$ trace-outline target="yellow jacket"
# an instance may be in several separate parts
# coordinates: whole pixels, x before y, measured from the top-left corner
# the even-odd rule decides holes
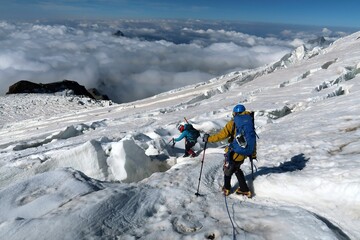
[[[233,130],[234,121],[232,118],[220,131],[215,134],[209,136],[208,141],[209,142],[216,142],[224,140],[231,137],[233,140],[235,137],[236,132],[235,127]],[[246,157],[246,156],[235,153],[234,152],[233,159],[235,161],[243,161]],[[256,149],[253,154],[253,158],[256,158]],[[246,111],[242,113],[240,114],[250,114],[250,112]],[[226,153],[228,151],[228,147],[226,147],[225,150]]]

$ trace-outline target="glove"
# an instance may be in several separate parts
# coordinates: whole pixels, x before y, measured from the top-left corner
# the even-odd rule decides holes
[[[167,143],[170,144],[171,142],[171,147],[174,148],[175,143],[175,139],[173,138]]]
[[[208,139],[210,135],[206,133],[207,134],[204,134],[203,138],[203,142],[208,142]]]

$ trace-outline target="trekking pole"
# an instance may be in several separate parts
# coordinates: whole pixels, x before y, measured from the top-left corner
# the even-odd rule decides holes
[[[254,165],[253,160],[254,160],[252,156],[249,156],[251,164],[252,178],[253,181],[254,179]],[[255,165],[256,170],[257,172],[257,168]],[[255,160],[257,160],[256,158]]]
[[[172,146],[170,147],[174,148],[175,144],[174,138],[173,138],[166,144],[170,144],[172,141]]]
[[[203,156],[201,162],[201,166],[199,180],[197,190],[198,191],[194,194],[197,196],[201,196],[201,193],[200,195],[199,190],[201,178],[203,166],[205,156],[205,152],[207,143],[206,141],[203,149]]]

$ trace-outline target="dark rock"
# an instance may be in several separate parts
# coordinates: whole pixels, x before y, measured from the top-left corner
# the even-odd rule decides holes
[[[9,87],[9,91],[5,94],[25,93],[30,93],[37,92],[41,91],[41,87],[40,85],[29,81],[23,80],[20,81],[14,84]]]
[[[115,36],[120,37],[124,37],[125,36],[123,32],[119,30],[114,33],[112,34]]]
[[[66,90],[70,90],[72,91],[74,95],[84,96],[89,98],[96,99],[85,87],[77,83],[76,81],[64,80],[61,82],[57,82],[45,84],[40,83],[38,84],[30,81],[24,80],[22,80],[14,84],[9,87],[9,91],[5,94],[29,93],[52,93],[61,92]]]
[[[110,98],[106,95],[101,93],[95,88],[90,88],[92,89],[88,89],[88,91],[93,97],[94,98],[98,100],[110,100]]]
[[[330,45],[333,42],[328,40],[327,40],[322,36],[320,37],[319,37],[315,39],[309,40],[308,43],[309,44],[322,47],[326,47]]]

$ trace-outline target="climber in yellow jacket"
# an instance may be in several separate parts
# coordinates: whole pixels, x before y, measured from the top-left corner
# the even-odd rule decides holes
[[[220,131],[213,135],[205,134],[203,140],[206,142],[216,142],[228,139],[229,145],[225,150],[226,153],[224,154],[225,158],[223,170],[224,170],[224,185],[222,189],[225,196],[229,195],[231,190],[231,178],[234,172],[236,176],[240,186],[236,189],[235,193],[246,196],[251,199],[252,195],[246,182],[243,172],[240,168],[244,161],[249,155],[244,155],[234,152],[231,144],[237,136],[236,135],[235,126],[235,122],[234,118],[238,115],[250,115],[251,113],[245,109],[243,105],[239,104],[234,107],[233,112],[233,117]],[[252,152],[252,158],[256,158],[256,151],[255,146]]]

